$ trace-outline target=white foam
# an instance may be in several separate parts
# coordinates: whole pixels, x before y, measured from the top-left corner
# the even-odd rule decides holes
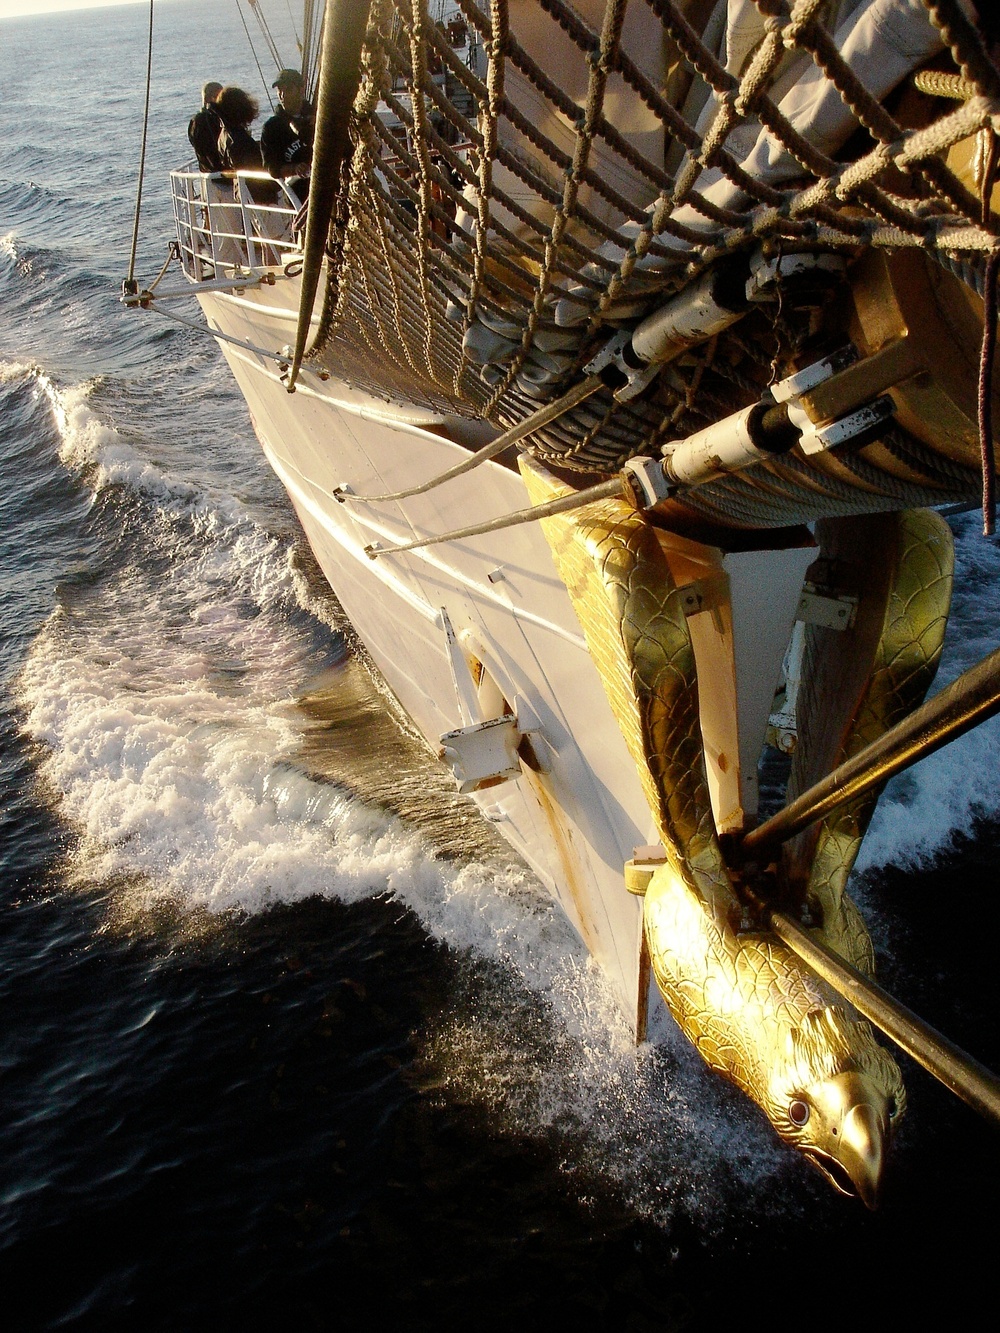
[[[290,620],[260,577],[251,533],[246,551],[223,523],[213,540],[205,530],[179,541],[165,577],[129,568],[54,615],[33,645],[19,681],[28,731],[48,748],[42,769],[67,821],[79,831],[72,872],[81,883],[127,881],[131,900],[215,911],[257,912],[317,895],[349,902],[386,893],[412,910],[430,934],[470,959],[471,974],[482,979],[484,959],[498,966],[484,1015],[449,1011],[423,1036],[425,1061],[456,1094],[477,1099],[496,1116],[498,1133],[546,1133],[563,1143],[564,1165],[584,1191],[595,1177],[621,1190],[636,1209],[657,1217],[681,1208],[710,1216],[718,1201],[788,1170],[788,1161],[757,1114],[720,1090],[677,1036],[662,1035],[657,1048],[634,1049],[602,976],[562,916],[522,871],[438,859],[411,826],[295,769],[288,761],[300,741],[301,716],[288,698],[314,668],[316,627]],[[524,1035],[541,1030],[541,1051]]]
[[[232,496],[216,490],[200,488],[155,463],[96,412],[91,403],[99,380],[62,388],[39,367],[15,363],[0,363],[0,379],[32,378],[37,396],[48,404],[59,440],[58,453],[62,464],[82,477],[95,497],[108,487],[121,486],[152,505],[160,522],[183,521],[205,542],[203,573],[208,576],[212,562],[223,562],[217,574],[223,578],[230,563],[253,582],[252,594],[263,607],[290,598],[304,610],[329,625],[339,619],[332,600],[314,593],[296,562],[292,543],[264,531],[244,506]]]
[[[33,377],[37,374],[37,367],[29,364],[13,361],[0,361],[0,384],[13,383]]]
[[[17,245],[17,233],[13,230],[0,237],[0,256],[15,264],[19,272],[23,275],[29,274],[32,269],[31,261],[20,254]]]

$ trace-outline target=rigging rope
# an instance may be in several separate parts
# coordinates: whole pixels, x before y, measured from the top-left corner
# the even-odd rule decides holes
[[[290,0],[286,0],[286,7],[292,27],[295,43],[300,55],[300,59],[303,58],[304,52],[303,40],[300,38],[291,6]]]
[[[236,0],[237,9],[256,65],[272,112],[274,111],[274,103],[265,77],[245,18],[240,0]]]
[[[609,480],[551,501],[507,514],[486,522],[455,530],[437,536],[384,547],[375,544],[365,548],[366,555],[373,560],[383,555],[409,551],[473,536],[496,532],[572,510],[602,499],[624,497],[625,484],[619,475]]]
[[[469,64],[427,11],[445,19],[437,0],[387,0],[374,6],[369,33],[345,25],[336,53],[345,65],[362,32],[365,90],[351,113],[356,148],[349,178],[333,146],[343,106],[320,106],[303,285],[290,390],[303,358],[323,356],[349,382],[445,413],[486,416],[497,430],[535,414],[540,400],[578,376],[601,325],[629,320],[689,282],[722,254],[760,244],[841,251],[871,246],[923,249],[962,280],[981,287],[985,255],[996,243],[1000,222],[987,212],[948,150],[973,136],[1000,133],[1000,82],[958,0],[925,0],[907,5],[914,50],[889,70],[853,66],[826,26],[824,0],[742,0],[761,30],[759,47],[739,77],[723,66],[719,35],[695,24],[683,0],[628,0],[674,40],[681,60],[708,98],[703,112],[659,88],[660,59],[618,28],[625,0],[605,0],[585,22],[566,0],[535,0],[560,31],[565,69],[546,59],[544,70],[518,43],[548,45],[523,24],[510,33],[511,0],[457,0],[465,43],[486,42],[492,59]],[[978,490],[979,458],[954,475],[925,457],[896,459],[870,452],[831,479],[810,463],[716,484],[690,503],[737,509],[749,527],[760,509],[779,520],[782,506],[843,513],[856,504],[888,509],[919,495],[924,503]],[[609,475],[678,401],[663,383],[653,401],[613,404],[602,394],[537,430],[526,447],[576,470]],[[621,81],[686,153],[670,172],[658,151],[640,149],[612,121]],[[882,105],[889,83],[926,77],[924,92],[953,99],[927,126],[904,127]],[[303,74],[308,78],[318,37],[328,58],[332,43],[318,32],[323,0],[308,0],[303,26]],[[683,408],[711,419],[719,374],[693,385]],[[801,99],[820,75],[828,121],[801,122]],[[339,498],[358,505],[421,493],[457,474],[452,469],[407,491]],[[942,46],[951,49],[957,74],[915,68]],[[323,317],[315,335],[309,322],[319,284],[326,281]],[[802,88],[789,102],[780,78],[789,61]],[[843,150],[842,131],[857,122],[871,137]],[[330,21],[342,22],[340,11],[363,0],[331,0]],[[867,41],[863,4],[848,31]],[[719,363],[742,365],[724,338]],[[494,452],[464,455],[463,473]]]
[[[313,99],[317,70],[318,46],[315,40],[317,32],[322,30],[323,13],[325,8],[322,0],[306,0],[304,7],[302,44],[301,50],[302,58],[301,72],[306,96]],[[319,24],[315,21],[319,10]]]
[[[142,138],[133,227],[128,274],[122,289],[127,293],[131,293],[136,289],[135,278],[135,267],[141,211],[141,204],[147,145],[151,81],[153,38],[153,10],[154,0],[150,0],[146,83]]]
[[[992,410],[993,404],[993,366],[996,343],[997,317],[997,279],[1000,266],[1000,247],[990,251],[987,261],[984,288],[984,320],[980,367],[978,403],[980,444],[982,465],[982,507],[984,536],[992,536],[995,525],[995,467]]]
[[[303,256],[302,286],[293,361],[287,387],[292,392],[304,356],[332,218],[339,194],[343,164],[350,149],[349,120],[361,77],[361,49],[366,36],[371,0],[330,0],[324,22],[310,196]]]
[[[267,44],[271,55],[279,72],[283,65],[280,55],[259,4],[259,0],[246,0],[257,20],[259,26]]]
[[[385,502],[401,500],[423,494],[456,477],[470,471],[564,414],[603,387],[603,382],[599,376],[593,375],[582,381],[555,401],[544,406],[500,435],[461,463],[417,486],[393,493],[358,495],[347,492],[335,492],[337,500],[359,502]]]

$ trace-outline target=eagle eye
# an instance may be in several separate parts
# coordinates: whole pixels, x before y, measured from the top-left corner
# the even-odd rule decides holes
[[[789,1118],[792,1124],[798,1128],[804,1127],[808,1122],[810,1115],[810,1108],[807,1102],[799,1098],[792,1100],[789,1106],[788,1111]]]

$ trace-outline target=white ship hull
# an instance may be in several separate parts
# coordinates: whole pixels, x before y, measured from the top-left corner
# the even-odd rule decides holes
[[[529,502],[519,475],[493,463],[407,505],[358,506],[337,503],[331,492],[345,481],[358,493],[410,486],[468,456],[462,448],[428,429],[436,420],[428,411],[392,408],[331,379],[325,382],[306,372],[295,395],[288,395],[274,363],[222,342],[270,463],[285,487],[321,568],[395,696],[435,749],[440,735],[462,724],[440,609],[523,719],[532,712],[542,727],[533,742],[547,773],[531,773],[473,796],[551,892],[607,974],[628,1017],[636,1019],[642,903],[624,890],[621,868],[636,846],[657,840],[643,791],[541,531],[534,525],[373,562],[363,552],[367,543],[409,540],[502,514]],[[274,324],[238,298],[201,296],[210,323],[222,331],[264,347],[280,346],[290,336],[279,316]]]

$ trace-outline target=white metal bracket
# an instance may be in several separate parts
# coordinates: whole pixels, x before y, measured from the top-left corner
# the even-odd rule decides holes
[[[460,792],[466,794],[494,786],[520,776],[521,771],[517,753],[522,737],[517,718],[509,714],[482,720],[479,693],[464,652],[445,608],[440,608],[439,619],[444,633],[446,649],[463,725],[441,735],[439,757],[451,766]]]
[[[468,794],[498,785],[521,775],[517,751],[522,738],[515,717],[506,715],[446,732],[440,738],[441,748],[438,756],[451,766],[460,793]]]
[[[668,498],[677,488],[667,477],[661,460],[643,456],[637,456],[627,461],[622,469],[622,479],[627,484],[635,509],[642,511],[653,507],[662,500]]]
[[[845,631],[853,626],[857,612],[858,598],[847,594],[836,594],[821,592],[807,584],[804,588],[796,614],[796,620],[806,623],[839,631]]]

